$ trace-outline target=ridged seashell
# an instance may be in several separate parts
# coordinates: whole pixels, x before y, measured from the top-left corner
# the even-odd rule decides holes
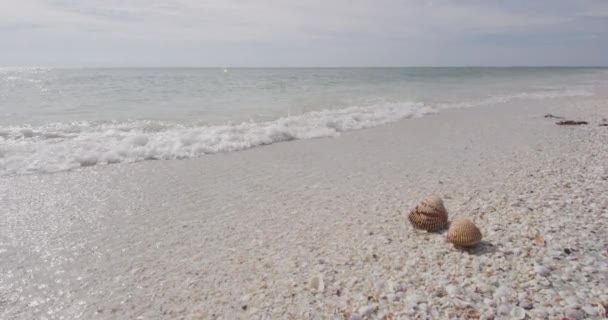
[[[464,218],[458,218],[451,222],[447,235],[447,240],[457,246],[466,247],[473,246],[480,242],[482,238],[482,234],[475,224],[469,220]]]
[[[446,227],[448,220],[447,210],[446,210],[440,197],[436,196],[430,196],[423,199],[415,208],[411,210],[408,216],[408,219],[415,228],[432,232],[440,230]]]

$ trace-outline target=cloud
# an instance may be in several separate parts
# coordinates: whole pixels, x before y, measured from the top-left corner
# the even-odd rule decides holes
[[[528,1],[470,0],[358,0],[310,1],[288,0],[177,0],[171,1],[149,0],[22,0],[0,3],[0,36],[4,39],[0,46],[0,64],[121,65],[296,65],[366,65],[475,64],[483,53],[506,49],[522,52],[529,48],[532,55],[556,54],[555,47],[561,45],[565,48],[574,43],[579,47],[579,58],[575,61],[572,53],[555,60],[563,64],[607,64],[596,51],[606,53],[606,46],[598,46],[594,39],[604,39],[608,31],[608,6],[605,1],[561,0]],[[528,64],[524,54],[510,58],[504,54],[498,64]]]

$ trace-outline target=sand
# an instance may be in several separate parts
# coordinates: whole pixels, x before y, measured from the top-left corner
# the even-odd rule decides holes
[[[376,319],[519,318],[522,311],[529,319],[598,317],[603,304],[608,303],[608,192],[608,128],[597,126],[608,114],[608,99],[599,97],[508,103],[494,106],[444,111],[440,114],[342,134],[336,138],[292,141],[249,150],[180,161],[156,161],[91,167],[69,172],[0,178],[0,319]],[[415,231],[404,218],[410,208],[429,193],[442,196],[451,218],[462,215],[476,222],[484,236],[484,243],[466,252],[452,247],[442,234]],[[542,116],[548,112],[571,119],[589,121],[589,125],[564,127]]]

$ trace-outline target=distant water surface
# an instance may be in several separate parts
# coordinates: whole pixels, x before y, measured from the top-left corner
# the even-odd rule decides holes
[[[62,171],[83,166],[154,159],[177,159],[195,157],[210,153],[241,150],[280,141],[334,136],[344,131],[370,127],[402,119],[439,112],[443,109],[502,103],[518,99],[549,99],[562,97],[591,96],[608,86],[608,70],[600,68],[362,68],[312,69],[208,69],[182,68],[134,69],[78,69],[0,68],[0,175]]]

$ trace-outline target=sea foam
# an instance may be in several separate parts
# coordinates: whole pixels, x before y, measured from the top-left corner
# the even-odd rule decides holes
[[[595,95],[595,92],[582,88],[576,88],[572,89],[547,90],[528,92],[491,96],[487,98],[470,101],[450,103],[444,103],[435,105],[438,109],[459,108],[477,107],[487,105],[507,103],[516,100],[538,100],[558,98],[579,97],[586,97]]]
[[[504,103],[515,100],[535,100],[567,97],[590,96],[595,94],[583,88],[560,89],[491,96],[483,99],[462,102],[436,103],[431,106],[418,102],[385,103],[368,106],[355,106],[342,109],[333,109],[311,112],[264,122],[245,122],[237,124],[213,125],[190,125],[158,121],[140,120],[127,121],[54,123],[38,126],[0,126],[0,176],[34,173],[50,173],[97,165],[154,160],[186,159],[214,153],[237,151],[290,140],[334,137],[343,132],[377,126],[404,119],[436,113],[441,109],[474,107]]]
[[[58,172],[93,165],[152,160],[186,159],[214,153],[237,151],[288,140],[334,137],[346,131],[372,127],[408,118],[423,116],[437,111],[421,103],[405,102],[403,103],[386,103],[378,105],[318,111],[282,118],[272,121],[206,126],[195,126],[155,121],[92,122],[55,123],[38,126],[10,126],[0,127],[0,175],[4,176],[17,174]]]

